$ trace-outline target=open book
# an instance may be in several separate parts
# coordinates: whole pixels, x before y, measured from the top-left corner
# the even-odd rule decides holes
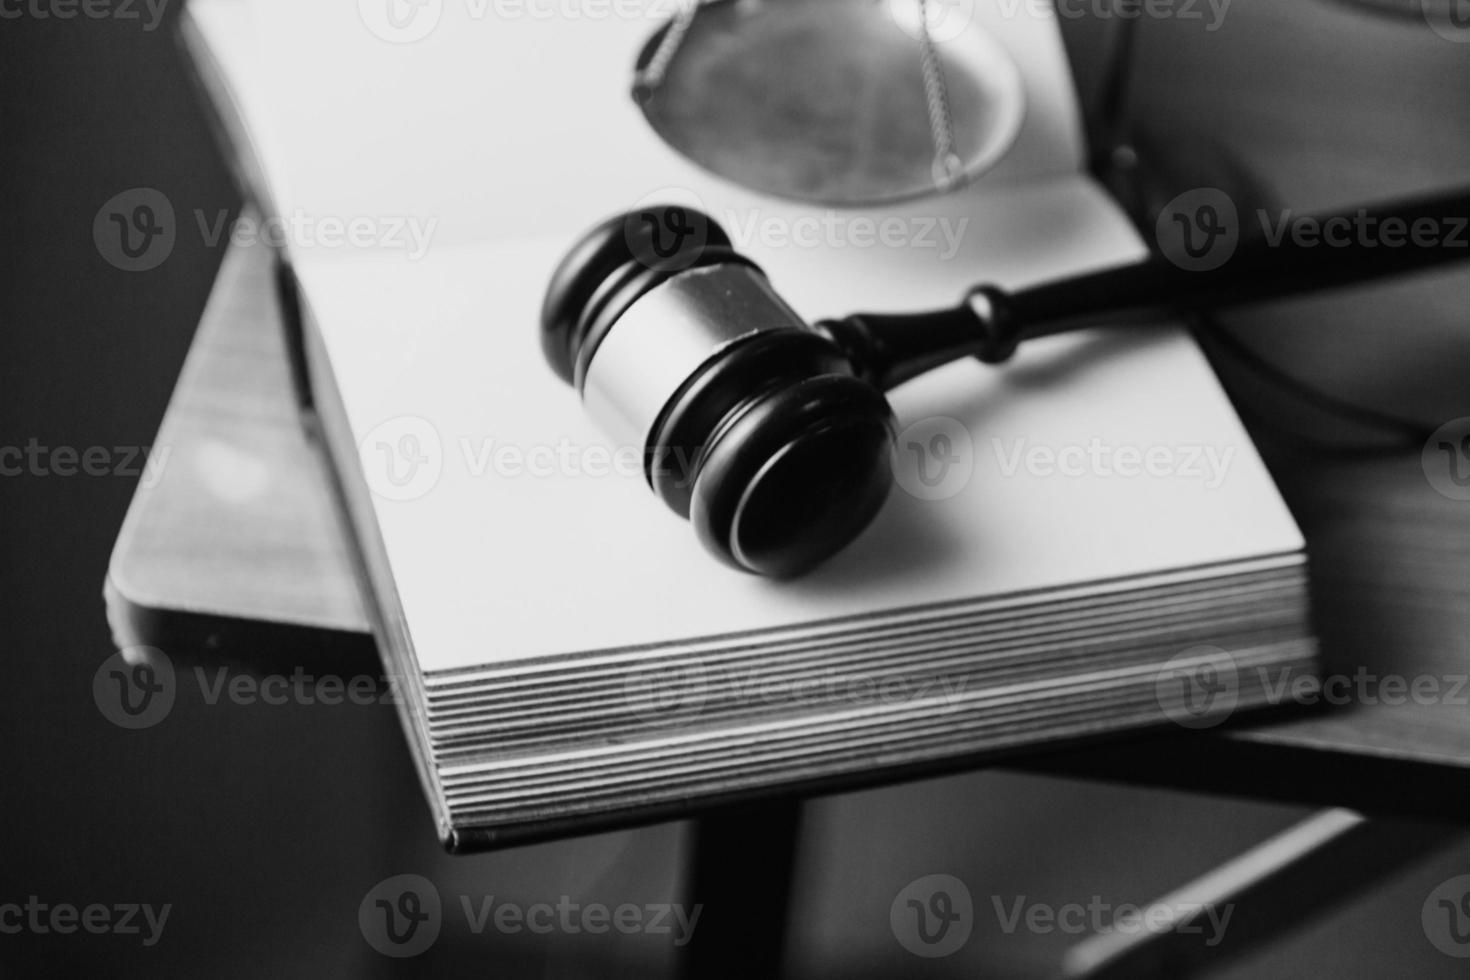
[[[1025,117],[1006,159],[965,189],[880,208],[838,210],[763,197],[703,171],[661,142],[627,94],[633,65],[659,19],[512,16],[496,4],[402,4],[431,20],[381,22],[400,0],[305,5],[289,0],[192,0],[184,32],[258,199],[296,277],[312,408],[355,539],[382,655],[403,686],[402,715],[445,841],[457,848],[670,814],[755,792],[841,786],[1171,720],[1196,728],[1267,701],[1284,673],[1312,669],[1302,538],[1207,363],[1186,334],[1167,328],[1037,340],[1005,369],[955,362],[891,393],[902,433],[893,458],[897,486],[879,517],[856,543],[806,578],[777,583],[719,565],[646,486],[639,447],[618,445],[599,432],[541,357],[536,326],[545,285],[560,254],[591,223],[647,200],[696,203],[719,220],[804,318],[947,305],[977,281],[1012,287],[1139,259],[1145,248],[1127,219],[1086,174],[1074,93],[1055,22],[1034,4],[1017,17],[977,4],[975,15],[1021,69]]]

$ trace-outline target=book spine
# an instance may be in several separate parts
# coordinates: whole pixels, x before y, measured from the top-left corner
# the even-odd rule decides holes
[[[261,159],[234,94],[202,31],[187,7],[177,21],[175,38],[184,57],[186,72],[197,94],[209,128],[243,201],[257,210],[263,218],[280,217],[280,210],[267,180]],[[294,395],[301,409],[312,407],[313,395],[305,362],[305,349],[299,292],[288,253],[283,246],[265,242],[272,255],[276,296],[285,330],[285,338]]]
[[[324,344],[285,247],[266,243],[272,255],[274,293],[281,313],[293,389],[302,423],[321,460],[332,489],[344,535],[351,548],[354,570],[364,597],[364,604],[419,774],[434,812],[441,839],[453,843],[446,802],[429,743],[422,675],[418,668],[375,515],[370,490],[362,474],[356,444]],[[212,131],[241,194],[265,218],[282,216],[240,106],[204,35],[186,8],[179,20],[177,37]]]

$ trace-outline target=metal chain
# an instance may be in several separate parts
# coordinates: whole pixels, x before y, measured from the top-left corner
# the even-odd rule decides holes
[[[947,191],[957,182],[961,174],[963,162],[955,148],[955,134],[947,84],[941,60],[930,32],[927,13],[930,0],[917,0],[919,9],[919,36],[924,84],[931,130],[935,151],[932,172],[937,189]]]
[[[674,17],[647,65],[636,74],[633,89],[635,97],[641,102],[646,100],[661,84],[672,60],[694,20],[701,0],[683,0],[682,5]]]

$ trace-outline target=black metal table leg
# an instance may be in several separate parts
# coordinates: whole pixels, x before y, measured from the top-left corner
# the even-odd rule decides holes
[[[777,978],[781,975],[801,808],[801,801],[787,798],[724,810],[696,820],[689,857],[689,903],[702,905],[701,917],[681,963],[681,976],[703,980],[710,978]]]

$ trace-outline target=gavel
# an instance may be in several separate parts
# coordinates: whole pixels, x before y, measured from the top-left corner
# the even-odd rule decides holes
[[[963,356],[1000,365],[1026,340],[1108,325],[1126,326],[1358,284],[1470,258],[1470,190],[1307,217],[1316,239],[1282,229],[1241,240],[1226,260],[1208,269],[1193,261],[1220,231],[1206,222],[1181,230],[1197,235],[1174,259],[1158,253],[1143,261],[1011,292],[989,285],[974,286],[954,307],[904,314],[857,314],[807,324],[783,301],[759,266],[733,248],[728,234],[707,214],[675,205],[651,206],[610,218],[583,235],[561,261],[550,280],[541,315],[542,348],[553,371],[579,391],[586,409],[610,436],[643,449],[648,484],[670,509],[691,522],[702,544],[721,561],[748,572],[781,578],[799,575],[822,563],[858,536],[881,509],[893,480],[889,456],[896,424],[885,391]]]

